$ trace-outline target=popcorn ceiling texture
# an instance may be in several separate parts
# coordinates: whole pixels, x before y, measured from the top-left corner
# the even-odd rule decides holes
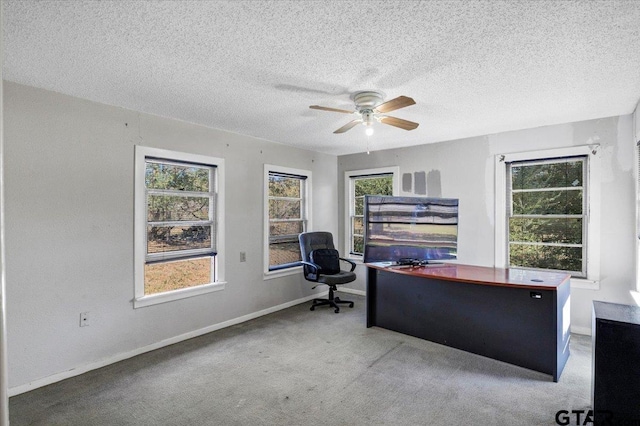
[[[341,154],[367,151],[366,137],[360,125],[340,136],[331,133],[354,118],[349,115],[308,109],[313,104],[345,109],[354,107],[348,95],[356,90],[372,89],[384,92],[387,100],[401,95],[412,96],[418,104],[393,112],[389,115],[421,123],[419,128],[410,132],[377,123],[368,145],[373,150],[436,142],[507,131],[632,113],[640,96],[640,1],[362,1],[59,1],[4,0],[4,79],[116,106],[172,118],[322,152]]]

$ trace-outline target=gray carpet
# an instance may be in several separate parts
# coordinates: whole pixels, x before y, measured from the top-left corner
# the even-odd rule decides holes
[[[307,303],[120,362],[10,399],[10,425],[430,425],[556,425],[556,411],[589,409],[591,378],[591,337],[572,335],[571,356],[558,384],[550,376],[382,329],[365,327],[365,299],[359,296],[342,293],[342,298],[356,301],[355,309],[343,308],[339,315],[324,307],[311,312]]]

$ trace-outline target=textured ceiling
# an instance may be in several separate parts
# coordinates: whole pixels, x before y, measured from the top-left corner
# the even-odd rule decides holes
[[[421,124],[411,132],[377,123],[368,145],[374,150],[436,142],[506,131],[631,113],[640,97],[640,2],[636,1],[275,1],[58,1],[4,0],[4,79],[109,104],[318,151],[339,154],[367,151],[367,139],[361,125],[341,135],[331,133],[353,118],[349,115],[308,109],[314,104],[351,110],[350,92],[366,89],[380,90],[390,99],[402,95],[413,97],[417,104],[389,114]]]

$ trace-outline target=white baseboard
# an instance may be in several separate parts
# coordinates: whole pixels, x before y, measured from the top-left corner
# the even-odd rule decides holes
[[[279,305],[233,319],[209,326],[167,339],[130,351],[114,355],[114,356],[95,362],[79,366],[69,370],[38,379],[28,383],[10,388],[7,393],[10,397],[23,393],[54,383],[83,374],[90,371],[148,352],[186,340],[228,327],[238,324],[269,314],[309,301],[315,298],[326,297],[328,291],[317,293]]]
[[[592,331],[590,327],[571,326],[570,332],[571,331],[572,333],[590,336]]]
[[[338,287],[338,291],[348,293],[364,296],[366,296],[366,292],[362,290],[350,289],[351,288],[342,287]]]

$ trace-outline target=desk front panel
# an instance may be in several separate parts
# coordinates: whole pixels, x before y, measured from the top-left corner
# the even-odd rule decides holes
[[[370,268],[367,292],[368,302],[368,326],[378,326],[524,367],[550,374],[557,380],[568,357],[568,334],[559,340],[558,303],[556,289],[536,289],[472,284],[410,275]],[[566,353],[566,357],[558,363],[558,346]],[[562,288],[568,290],[568,282]]]

